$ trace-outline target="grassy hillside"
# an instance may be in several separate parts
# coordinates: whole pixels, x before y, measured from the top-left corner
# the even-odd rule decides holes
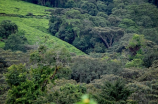
[[[49,19],[44,19],[45,17],[43,16],[48,16],[49,14],[49,13],[44,11],[47,9],[51,9],[50,8],[37,5],[36,5],[29,3],[21,1],[15,0],[3,0],[5,1],[0,1],[0,22],[4,20],[10,20],[18,25],[19,29],[19,30],[23,30],[26,32],[26,36],[29,42],[29,44],[39,44],[43,42],[45,37],[48,36],[49,36],[48,42],[46,43],[50,48],[53,44],[52,45],[52,41],[58,45],[65,47],[71,52],[74,52],[79,55],[83,54],[85,54],[73,46],[51,35],[47,32],[48,27]],[[36,16],[42,16],[42,18],[37,18],[31,16],[27,16],[25,15],[29,13],[31,13]],[[0,42],[0,47],[4,47],[5,44],[2,42]],[[17,12],[17,8],[19,8],[18,10]],[[3,14],[4,13],[6,14]]]
[[[0,0],[0,13],[13,14],[15,14],[26,15],[26,14],[31,12],[32,13],[35,15],[44,15],[49,14],[49,12],[45,12],[46,9],[50,9],[49,8],[37,5],[36,5],[29,3],[18,0]]]

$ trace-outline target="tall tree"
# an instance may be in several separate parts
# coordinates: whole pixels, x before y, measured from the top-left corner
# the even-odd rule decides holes
[[[114,41],[118,41],[124,34],[124,31],[122,29],[118,28],[106,28],[96,27],[92,29],[92,34],[93,32],[94,36],[99,38],[103,41],[107,48],[111,47]]]

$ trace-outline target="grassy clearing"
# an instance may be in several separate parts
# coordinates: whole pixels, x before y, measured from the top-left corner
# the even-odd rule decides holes
[[[0,41],[0,46],[2,49],[5,45],[5,43]]]
[[[29,13],[33,13],[35,15],[45,15],[49,14],[49,12],[45,12],[46,9],[51,9],[53,8],[44,7],[39,5],[35,5],[30,3],[18,0],[0,0],[0,13],[12,14],[16,14],[25,15]]]
[[[78,55],[83,55],[84,53],[73,46],[69,44],[68,43],[61,40],[56,37],[51,35],[52,34],[47,33],[48,23],[49,21],[47,19],[43,19],[29,18],[12,17],[2,16],[4,17],[0,17],[0,22],[4,20],[10,20],[18,25],[19,30],[24,30],[26,33],[26,37],[28,40],[30,45],[31,44],[42,44],[44,41],[46,36],[49,37],[47,43],[46,43],[48,47],[52,47],[54,43],[63,47],[65,47],[71,52],[73,52],[77,54]],[[0,47],[2,47],[5,45],[1,43],[0,42]],[[53,44],[52,42],[53,40]]]

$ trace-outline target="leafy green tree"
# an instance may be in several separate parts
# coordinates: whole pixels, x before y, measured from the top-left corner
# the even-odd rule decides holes
[[[126,19],[124,19],[120,22],[119,27],[124,28],[125,28],[127,32],[135,32],[135,34],[138,30],[136,23],[134,21],[130,19],[124,18]]]
[[[74,0],[68,0],[65,5],[66,8],[71,8],[76,6],[76,4]]]
[[[113,0],[100,0],[103,1],[107,6],[106,12],[109,16],[112,12],[113,7],[114,8]]]
[[[100,12],[106,12],[107,8],[107,7],[106,3],[105,3],[101,1],[97,1],[97,7]]]
[[[89,14],[93,16],[96,16],[98,11],[96,5],[92,3],[88,2],[85,2],[81,4],[81,9],[86,10],[88,13]]]
[[[132,38],[129,42],[129,45],[126,47],[130,49],[129,50],[133,53],[131,54],[136,55],[138,51],[139,52],[143,52],[140,50],[142,46],[143,47],[145,44],[144,35],[142,35],[134,34]]]
[[[73,40],[73,45],[79,49],[82,50],[86,50],[88,48],[88,44],[85,39],[86,38],[75,38],[74,42]]]
[[[49,30],[54,36],[59,30],[60,26],[62,22],[61,18],[57,16],[53,16],[53,14],[49,22]]]
[[[89,16],[89,20],[93,22],[96,27],[101,27],[99,26],[104,27],[105,27],[109,25],[109,21],[105,20],[107,19],[101,16]],[[93,27],[92,25],[91,27]]]
[[[27,43],[27,40],[25,36],[23,35],[25,34],[21,35],[17,33],[18,34],[13,34],[9,36],[7,40],[5,41],[5,45],[4,49],[7,50],[12,49],[10,50],[15,51],[19,50],[25,52],[26,52],[26,48],[25,44]]]
[[[158,60],[158,52],[156,51],[150,51],[144,55],[143,60],[143,65],[148,68],[151,67],[151,66],[155,60]]]
[[[9,20],[5,20],[1,22],[0,25],[0,37],[4,38],[8,38],[10,36],[8,35],[15,34],[18,30],[18,26],[14,23]]]
[[[32,90],[32,86],[33,85],[29,86],[31,84],[35,85],[26,79],[27,78],[27,74],[26,76],[27,72],[26,69],[24,65],[20,64],[21,65],[13,65],[8,68],[8,71],[5,76],[6,76],[6,80],[10,87],[9,91],[8,92],[8,96],[6,102],[7,104],[22,103],[32,103],[29,101],[35,99],[35,97],[34,93],[31,93],[33,89]],[[27,92],[29,93],[26,93]]]
[[[157,45],[158,43],[158,39],[156,38],[158,34],[158,30],[155,28],[145,28],[147,29],[143,29],[142,34],[144,34],[144,37],[149,40],[155,42]]]
[[[61,28],[58,34],[56,34],[58,38],[59,38],[69,43],[72,43],[74,41],[75,37],[74,31],[72,25],[67,25],[65,28]]]
[[[118,28],[104,28],[96,27],[94,28],[93,28],[92,32],[95,36],[97,33],[97,38],[100,38],[104,43],[107,48],[111,47],[113,43],[114,42],[118,40],[120,39],[118,38],[120,38],[124,35],[124,31],[122,29]]]

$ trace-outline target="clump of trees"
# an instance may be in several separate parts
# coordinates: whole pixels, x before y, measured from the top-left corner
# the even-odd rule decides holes
[[[106,51],[120,40],[120,38],[124,36],[124,34],[131,33],[144,34],[144,37],[157,43],[157,39],[151,37],[155,37],[157,34],[157,14],[152,14],[151,10],[153,12],[157,11],[157,8],[143,0],[135,1],[123,1],[119,0],[115,1],[104,0],[90,1],[83,0],[81,1],[77,1],[77,7],[75,8],[66,8],[58,9],[54,10],[52,14],[53,14],[50,20],[49,26],[49,30],[52,34],[53,35],[67,42],[68,42],[86,53],[96,52],[98,53],[102,53],[106,52]],[[150,11],[146,10],[146,8],[150,8]]]
[[[113,74],[111,73],[115,74],[119,73],[122,69],[122,66],[120,62],[119,61],[115,61],[108,59],[110,60],[101,60],[96,58],[84,57],[75,57],[71,60],[73,60],[73,62],[71,66],[72,71],[71,78],[72,79],[76,80],[78,82],[85,83],[89,83],[93,81],[95,79],[100,79],[102,75],[107,74]]]
[[[79,49],[87,53],[93,52],[97,52],[102,53],[106,51],[106,49],[107,49],[113,45],[113,43],[118,41],[124,34],[124,30],[120,28],[114,27],[105,27],[110,24],[108,22],[104,17],[98,16],[92,16],[88,14],[81,14],[81,11],[75,9],[71,9],[66,11],[62,10],[65,14],[60,14],[64,16],[56,15],[52,15],[49,25],[49,30],[52,34],[52,35],[56,36],[61,39],[73,45]]]
[[[158,15],[156,13],[158,9],[153,5],[146,2],[154,2],[150,0],[75,0],[55,0],[51,1],[45,0],[23,0],[26,1],[33,2],[37,4],[48,6],[59,7],[52,10],[49,26],[49,31],[55,36],[73,45],[86,53],[90,53],[90,56],[77,56],[73,53],[70,55],[68,51],[59,46],[55,46],[52,48],[48,48],[44,45],[39,46],[39,49],[30,54],[31,65],[27,65],[27,69],[24,64],[14,65],[8,68],[8,72],[5,74],[7,83],[10,87],[7,99],[7,103],[54,103],[59,104],[63,103],[66,104],[78,102],[77,104],[96,104],[95,100],[101,104],[110,104],[119,103],[124,104],[131,103],[135,104],[140,103],[157,103],[157,82],[158,76],[157,74],[158,70],[157,66],[158,62],[158,58],[157,45],[158,41],[156,37],[158,33],[157,29],[158,27],[157,19]],[[10,45],[10,49],[18,48],[26,42],[25,39],[17,32],[10,32],[11,34],[7,37],[6,44]],[[0,59],[0,65],[1,69],[7,67],[6,62],[7,60]],[[9,51],[3,51],[1,55],[8,58],[10,56]],[[19,52],[15,58],[16,63],[19,63],[20,56],[24,55]],[[88,93],[94,100],[89,99],[88,95],[83,96],[84,98],[79,97],[86,93]],[[15,42],[14,48],[8,43]],[[126,79],[126,83],[122,81]],[[5,24],[11,24],[10,22]],[[3,93],[5,92],[0,89]]]
[[[10,87],[9,92],[8,90],[8,95],[6,103],[8,104],[19,103],[30,103],[28,104],[35,102],[38,97],[39,96],[43,95],[46,88],[46,86],[49,82],[53,82],[55,80],[55,76],[58,70],[59,71],[61,69],[66,67],[69,60],[69,56],[67,52],[62,49],[58,49],[58,51],[54,50],[47,50],[47,48],[43,46],[40,46],[38,50],[38,51],[35,52],[31,54],[30,59],[34,64],[38,64],[36,68],[32,68],[29,70],[24,67],[26,66],[22,64],[18,65],[13,65],[8,68],[8,72],[5,74],[7,83]]]
[[[4,41],[5,42],[5,46],[4,49],[7,50],[12,49],[10,50],[15,51],[19,50],[25,52],[26,52],[27,48],[26,46],[27,42],[27,38],[25,36],[25,32],[23,31],[18,31],[18,26],[14,23],[9,20],[5,20],[1,22],[0,25],[0,37],[2,37],[1,41]]]

